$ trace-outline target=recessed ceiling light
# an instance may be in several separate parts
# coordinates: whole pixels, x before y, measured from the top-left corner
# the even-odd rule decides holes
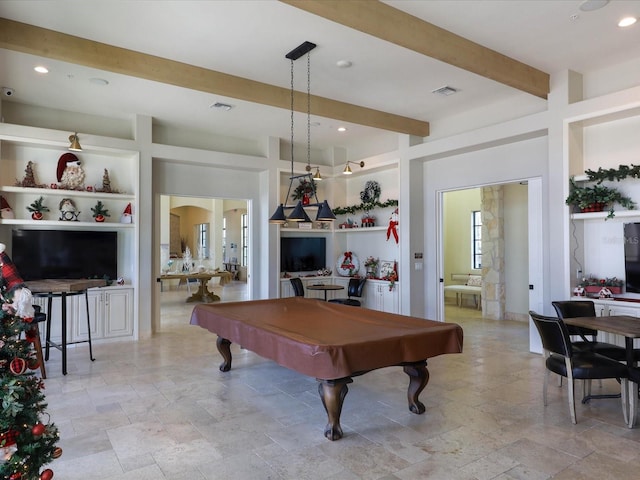
[[[228,111],[232,109],[233,107],[232,105],[219,102],[216,102],[212,104],[211,103],[210,108],[222,109],[220,110]]]
[[[336,62],[336,65],[340,68],[348,68],[352,66],[352,62],[348,60],[340,60]]]
[[[637,22],[637,18],[633,17],[626,17],[622,19],[621,19],[618,24],[619,27],[627,27],[632,25],[636,23]]]
[[[44,66],[38,66],[34,67],[34,70],[39,73],[44,74],[48,73],[50,71]]]
[[[106,79],[95,77],[94,78],[90,78],[89,81],[90,83],[101,86],[105,86],[109,84],[109,83]]]
[[[347,129],[346,127],[338,127],[338,129],[336,129],[340,132],[344,132],[348,130]]]
[[[597,10],[604,7],[605,6],[609,3],[609,0],[585,0],[578,8],[582,11],[592,11]]]

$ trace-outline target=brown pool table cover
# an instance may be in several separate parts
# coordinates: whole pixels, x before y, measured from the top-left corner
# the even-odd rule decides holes
[[[290,298],[213,304],[199,304],[194,307],[190,323],[201,327],[279,364],[303,374],[321,379],[337,379],[379,368],[424,360],[443,354],[463,352],[463,330],[458,324],[445,323],[299,297]]]

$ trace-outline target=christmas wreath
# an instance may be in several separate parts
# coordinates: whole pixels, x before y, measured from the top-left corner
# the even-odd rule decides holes
[[[305,195],[310,196],[316,191],[317,185],[313,179],[309,180],[305,178],[300,180],[299,184],[296,187],[291,195],[294,200],[301,200]]]

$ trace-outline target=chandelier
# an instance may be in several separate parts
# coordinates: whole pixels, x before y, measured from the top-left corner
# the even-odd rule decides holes
[[[284,202],[280,204],[269,220],[269,223],[283,224],[288,221],[297,222],[310,222],[311,220],[305,211],[301,199],[294,205],[286,205],[291,193],[294,181],[306,181],[311,188],[310,196],[314,203],[305,203],[305,206],[318,208],[315,221],[328,222],[336,219],[326,199],[320,203],[318,197],[314,180],[320,180],[318,168],[315,176],[311,171],[310,158],[310,61],[309,52],[315,48],[316,44],[306,41],[285,55],[290,61],[291,69],[291,168],[289,180],[289,185]],[[307,165],[305,174],[295,175],[294,170],[294,62],[304,55],[307,55]],[[292,210],[290,214],[286,215],[285,210]]]

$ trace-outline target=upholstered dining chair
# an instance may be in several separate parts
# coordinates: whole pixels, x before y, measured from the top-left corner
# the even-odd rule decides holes
[[[596,341],[597,331],[587,328],[568,325],[565,324],[570,336],[579,336],[582,340],[572,342],[573,347],[578,350],[585,350],[600,354],[619,361],[626,361],[626,352],[625,347],[620,346],[610,343]],[[575,301],[553,301],[552,304],[556,311],[560,319],[580,317],[592,317],[596,316],[595,306],[593,301],[587,300],[577,300]],[[633,352],[637,362],[640,358],[640,349]]]
[[[328,301],[331,303],[339,303],[344,305],[355,306],[361,306],[361,302],[354,297],[360,298],[362,295],[364,285],[366,281],[366,278],[351,278],[349,282],[347,290],[347,294],[348,298],[342,298],[332,299]]]
[[[300,278],[296,277],[294,278],[290,278],[290,281],[294,291],[295,296],[299,296],[304,297],[305,293],[303,284]]]
[[[584,380],[584,395],[590,395],[591,379],[619,379],[621,384],[621,397],[623,413],[626,422],[628,394],[628,370],[626,365],[607,357],[588,351],[574,349],[569,337],[569,333],[566,324],[559,318],[540,315],[533,311],[528,311],[541,337],[544,355],[545,371],[543,390],[543,400],[545,407],[547,403],[547,392],[549,376],[549,371],[567,378],[568,390],[568,397],[571,419],[573,424],[577,423],[575,407],[574,379]]]

